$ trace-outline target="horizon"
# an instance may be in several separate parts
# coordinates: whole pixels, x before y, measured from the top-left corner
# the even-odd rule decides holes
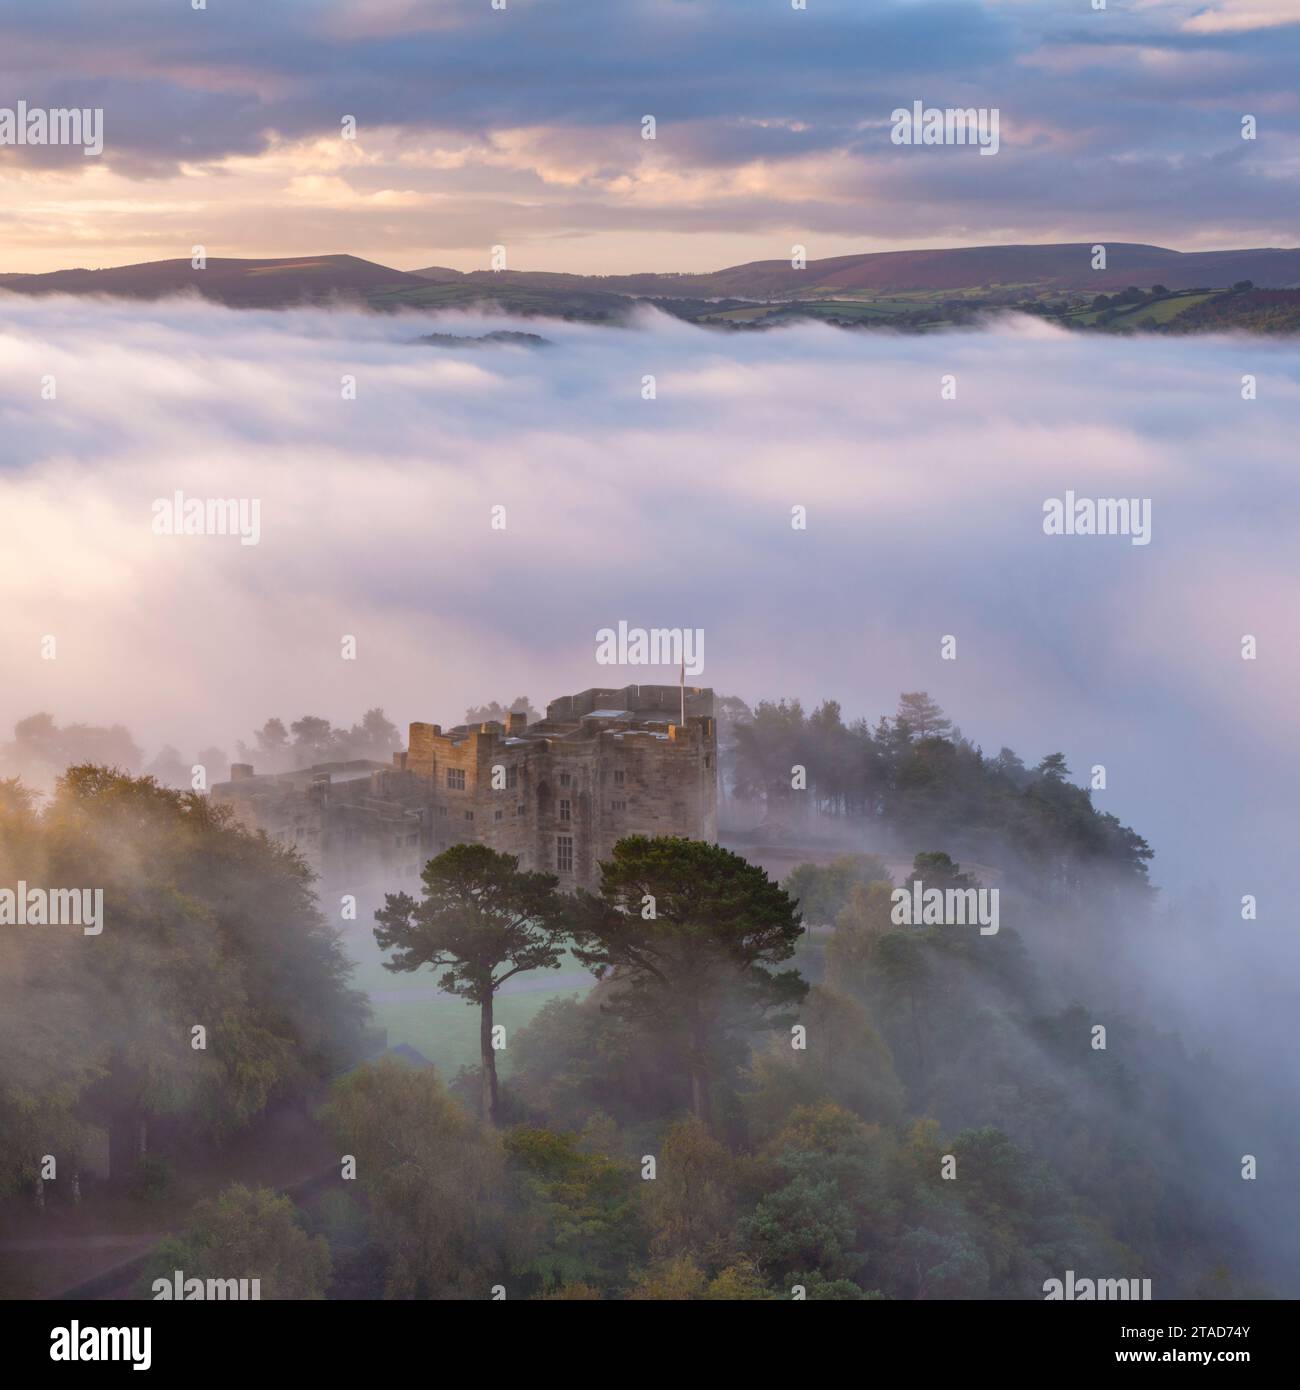
[[[492,270],[489,266],[458,267],[436,259],[426,259],[409,268],[383,261],[377,261],[353,251],[318,251],[293,254],[249,252],[238,256],[208,252],[208,261],[228,260],[258,262],[277,261],[308,261],[349,257],[404,274],[412,274],[431,268],[459,270],[463,274]],[[920,251],[950,251],[1052,246],[1086,246],[1086,241],[1034,241],[1030,242],[961,243],[941,246],[910,245],[881,251],[844,252],[833,256],[809,257],[809,265],[822,261],[858,256],[910,253]],[[715,274],[724,270],[765,263],[761,261],[737,261],[705,268],[665,271],[654,268],[626,269],[597,272],[555,271],[543,266],[509,266],[509,273],[552,273],[588,275],[594,278],[614,278],[650,274],[690,276]],[[1134,246],[1186,254],[1222,254],[1251,251],[1300,251],[1300,240],[1294,245],[1259,246],[1227,245],[1189,249],[1160,243],[1101,238],[1109,247]],[[74,270],[101,271],[190,260],[187,254],[140,261],[55,266],[35,271],[9,271],[0,266],[0,276],[11,274],[50,274]],[[788,262],[788,257],[773,256],[767,259],[773,264]]]

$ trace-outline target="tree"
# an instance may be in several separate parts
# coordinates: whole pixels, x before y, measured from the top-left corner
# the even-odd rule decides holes
[[[631,1162],[593,1151],[583,1135],[521,1126],[511,1130],[504,1140],[521,1209],[513,1221],[521,1249],[515,1260],[516,1271],[536,1279],[543,1293],[580,1285],[598,1290],[621,1280],[636,1249],[636,1192],[641,1187]]]
[[[291,765],[289,734],[282,720],[274,717],[267,720],[263,727],[255,732],[255,744],[252,748],[241,740],[236,743],[236,756],[239,761],[253,764],[257,770],[264,773],[288,770]],[[209,782],[217,779],[209,775]]]
[[[892,1022],[904,1015],[910,1027],[917,1081],[923,1084],[928,1066],[921,1018],[927,1011],[923,1006],[934,986],[932,966],[920,935],[912,928],[886,933],[875,944],[872,955],[872,967],[883,988],[886,1021]]]
[[[395,952],[384,968],[394,972],[413,972],[424,966],[450,967],[438,982],[442,991],[461,996],[480,1009],[481,1092],[483,1116],[498,1124],[498,1084],[493,1043],[493,1008],[496,991],[512,976],[539,968],[558,968],[561,956],[565,906],[554,874],[518,871],[518,858],[478,844],[459,844],[430,860],[423,869],[424,897],[419,903],[405,893],[385,895],[385,907],[376,912],[375,939],[382,950]]]
[[[293,753],[299,767],[306,767],[329,761],[333,750],[335,734],[328,720],[315,716],[306,715],[289,726],[294,736]]]
[[[40,816],[0,814],[0,884],[26,877],[58,886],[94,885],[102,891],[101,933],[89,941],[77,931],[0,932],[0,1107],[21,1117],[56,1108],[68,1110],[82,1128],[92,1125],[108,1133],[111,1177],[130,1176],[131,1165],[148,1150],[152,1121],[168,1116],[175,1137],[214,1139],[250,1123],[274,1095],[292,1097],[358,1053],[365,1001],[345,987],[351,965],[317,908],[309,872],[293,852],[238,825],[230,811],[199,794],[181,793],[98,766],[69,768]],[[21,1143],[24,1126],[0,1116],[0,1167],[29,1182],[33,1152]],[[69,1153],[78,1129],[60,1125]],[[203,1024],[206,1046],[194,1047],[194,1025]],[[60,1173],[76,1171],[60,1157]],[[35,1110],[24,1093],[41,1097]]]
[[[889,1051],[861,1003],[824,985],[813,986],[799,1013],[800,1022],[807,1026],[806,1049],[796,1053],[785,1038],[774,1038],[768,1050],[756,1052],[750,1073],[753,1089],[744,1098],[751,1136],[762,1137],[775,1132],[795,1108],[828,1099],[869,1121],[895,1122],[902,1109],[903,1095]]]
[[[135,742],[127,729],[119,725],[108,727],[74,724],[60,728],[48,713],[39,713],[15,723],[13,742],[3,747],[3,761],[13,772],[47,784],[72,765],[91,762],[132,770],[139,768],[143,761],[143,751]]]
[[[725,1245],[735,1223],[736,1159],[693,1118],[685,1118],[669,1126],[662,1139],[655,1182],[645,1184],[644,1200],[652,1257],[688,1255],[707,1265],[718,1255],[728,1253]]]
[[[703,1272],[691,1256],[677,1256],[658,1261],[648,1269],[638,1272],[631,1281],[627,1297],[631,1301],[688,1301],[702,1298],[708,1286]]]
[[[848,902],[853,889],[875,882],[889,882],[887,865],[879,856],[868,854],[849,854],[836,857],[828,864],[803,863],[797,866],[786,878],[783,887],[799,908],[803,919],[815,925],[832,924]]]
[[[892,931],[893,890],[892,881],[885,881],[853,886],[848,901],[835,920],[835,930],[826,945],[825,970],[826,984],[861,1001],[868,997],[871,963],[876,944],[882,936]]]
[[[13,816],[17,822],[28,822],[38,800],[38,795],[33,789],[26,787],[18,777],[0,778],[0,816]]]
[[[521,695],[505,706],[495,700],[488,704],[471,707],[466,710],[464,722],[468,727],[492,721],[507,724],[509,713],[524,713],[528,724],[539,722],[543,716],[532,704],[530,698]]]
[[[416,1067],[386,1056],[378,1064],[361,1066],[336,1082],[322,1116],[343,1153],[355,1156],[358,1181],[371,1207],[376,1241],[384,1253],[386,1298],[480,1298],[507,1271],[505,1158],[498,1133],[477,1123],[451,1096],[433,1067]]]
[[[1070,775],[1063,753],[1057,752],[1045,756],[1035,769],[1036,773],[1046,779],[1057,781],[1062,781]]]
[[[366,711],[359,726],[354,724],[347,733],[338,732],[339,750],[345,758],[367,758],[378,761],[389,761],[393,751],[401,747],[402,739],[398,729],[386,716],[382,707],[375,707]]]
[[[979,880],[973,875],[961,872],[959,863],[953,861],[948,854],[939,851],[920,852],[914,856],[912,871],[904,881],[904,885],[910,889],[915,882],[921,882],[926,888],[957,889],[979,888]]]
[[[177,1269],[188,1279],[259,1280],[259,1297],[270,1300],[319,1300],[325,1297],[331,1263],[328,1245],[322,1236],[311,1237],[301,1228],[292,1201],[266,1188],[250,1189],[237,1183],[196,1208],[191,1227],[180,1237],[165,1239],[150,1258],[141,1285],[148,1297],[154,1280],[163,1277],[170,1284]]]
[[[896,719],[898,724],[904,727],[913,735],[919,738],[936,737],[945,737],[952,731],[952,721],[946,718],[940,706],[925,692],[910,692],[901,695]]]
[[[802,933],[801,918],[786,893],[757,866],[716,845],[675,837],[631,836],[616,842],[612,859],[601,864],[601,894],[580,893],[574,926],[575,956],[600,979],[614,971],[617,989],[609,1006],[629,1017],[652,1017],[669,1030],[685,1030],[684,1058],[690,1079],[692,1112],[708,1130],[712,1127],[711,1089],[714,1049],[729,1031],[802,998],[808,988],[796,971],[773,972],[769,967],[790,958]],[[728,1016],[737,1007],[741,1018]]]
[[[146,769],[147,774],[151,776],[162,786],[180,789],[189,787],[191,778],[190,767],[176,748],[165,744]]]

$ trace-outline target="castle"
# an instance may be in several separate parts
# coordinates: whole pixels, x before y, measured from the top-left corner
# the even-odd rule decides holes
[[[411,723],[407,751],[394,753],[392,765],[364,760],[325,764],[286,773],[258,775],[251,764],[234,764],[230,781],[212,786],[212,797],[233,807],[240,820],[298,849],[328,892],[378,878],[390,890],[417,893],[423,863],[455,843],[481,843],[517,856],[521,867],[556,874],[562,891],[599,887],[599,860],[610,857],[615,841],[633,833],[716,840],[717,738],[712,689],[632,685],[619,689],[591,689],[550,702],[545,718],[529,726],[523,713],[512,713],[506,726],[496,721],[448,729],[429,723]]]

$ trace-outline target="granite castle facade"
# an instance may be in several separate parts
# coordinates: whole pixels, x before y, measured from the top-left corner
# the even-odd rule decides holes
[[[507,725],[495,721],[445,730],[437,724],[411,723],[407,751],[394,754],[392,765],[367,761],[326,764],[287,773],[258,775],[250,764],[236,764],[229,782],[213,785],[212,797],[233,807],[240,819],[299,849],[328,891],[380,877],[389,888],[416,892],[422,864],[454,843],[482,843],[518,856],[521,868],[553,872],[562,890],[599,885],[599,864],[620,837],[632,834],[675,835],[714,841],[717,835],[717,738],[712,690],[695,688],[681,687],[633,685],[617,689],[597,688],[550,702],[544,719],[527,726],[523,714],[511,714]]]

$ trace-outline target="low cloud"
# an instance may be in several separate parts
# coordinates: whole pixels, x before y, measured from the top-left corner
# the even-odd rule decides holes
[[[585,686],[675,674],[597,666],[594,633],[618,622],[705,630],[708,685],[747,696],[837,697],[851,716],[890,710],[900,689],[929,689],[990,752],[1009,742],[1030,758],[1061,748],[1077,775],[1107,765],[1105,803],[1153,841],[1157,881],[1178,889],[1217,864],[1226,883],[1272,872],[1270,846],[1296,826],[1282,789],[1294,784],[1300,661],[1296,653],[1294,422],[1300,402],[1300,349],[1257,339],[1081,339],[1026,320],[979,332],[919,337],[849,334],[814,325],[756,334],[715,334],[649,312],[627,330],[468,315],[385,317],[350,311],[237,312],[186,300],[152,304],[0,298],[0,417],[7,457],[0,475],[0,637],[7,655],[0,728],[40,708],[64,721],[123,722],[148,746],[232,745],[271,714],[317,713],[345,723],[377,703],[395,719],[455,722],[467,705],[526,691],[538,702]],[[1152,542],[1043,534],[1043,502],[1075,496],[1151,498]],[[153,502],[183,497],[259,499],[260,538],[154,535]],[[475,333],[505,327],[544,333],[553,346],[455,352],[412,345],[421,332]],[[1258,376],[1258,400],[1241,400],[1242,374]],[[957,636],[958,660],[940,661],[940,638]],[[1258,639],[1259,660],[1241,660],[1243,635]],[[791,529],[792,507],[807,508],[807,531]],[[343,637],[356,637],[358,660],[340,659]],[[941,399],[943,376],[956,377],[957,399]],[[45,635],[57,638],[56,660],[41,659]]]

